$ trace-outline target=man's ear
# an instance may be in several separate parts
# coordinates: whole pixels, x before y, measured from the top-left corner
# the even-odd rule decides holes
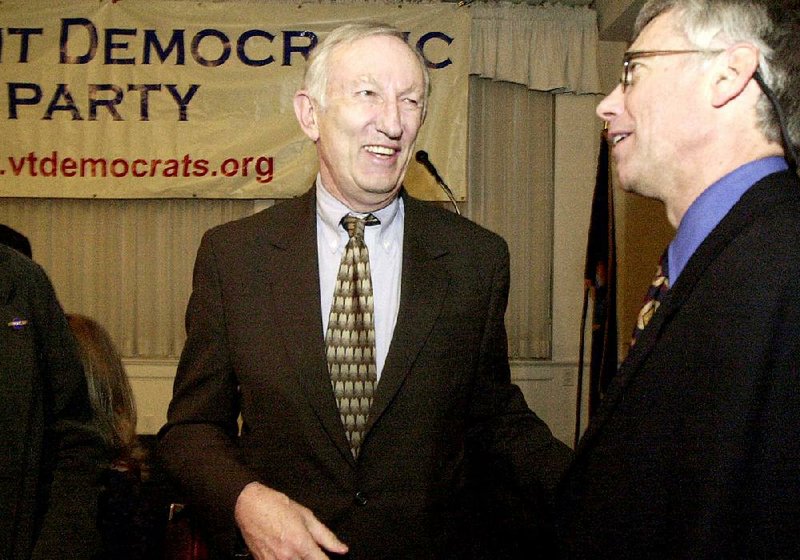
[[[317,118],[317,109],[313,101],[308,92],[304,90],[300,90],[295,95],[293,101],[296,117],[303,131],[312,141],[316,142],[320,136]]]
[[[714,81],[712,87],[712,102],[715,108],[721,107],[741,94],[750,82],[759,65],[759,51],[756,46],[746,43],[741,43],[729,47],[719,58],[712,69]]]

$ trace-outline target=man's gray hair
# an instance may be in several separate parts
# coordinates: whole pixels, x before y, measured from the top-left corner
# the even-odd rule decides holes
[[[800,58],[797,54],[797,43],[800,39],[800,0],[649,0],[640,10],[634,26],[634,39],[641,33],[645,26],[661,14],[671,11],[677,15],[678,28],[697,49],[713,49],[713,41],[728,46],[740,42],[752,44],[760,50],[759,70],[765,82],[775,95],[785,114],[789,137],[796,150],[800,144]],[[757,113],[761,129],[768,140],[781,143],[781,134],[777,116],[766,95],[762,95],[757,106]]]
[[[385,36],[397,38],[407,45],[407,36],[397,28],[387,24],[375,22],[356,22],[346,24],[337,28],[328,34],[325,38],[312,52],[304,76],[303,88],[308,92],[311,97],[324,107],[327,88],[330,71],[330,58],[333,51],[339,46],[351,44],[365,38],[376,36]],[[422,104],[422,115],[423,121],[427,112],[428,101],[430,94],[430,75],[424,59],[417,49],[408,46],[409,50],[413,53],[418,62],[424,78],[424,88]]]

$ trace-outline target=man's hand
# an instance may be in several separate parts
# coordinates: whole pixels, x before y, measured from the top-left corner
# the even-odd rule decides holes
[[[237,500],[235,508],[235,518],[247,546],[256,560],[328,560],[322,549],[339,554],[344,554],[349,549],[329,529],[318,520],[310,510],[295,502],[285,495],[256,482],[252,482],[243,489]]]

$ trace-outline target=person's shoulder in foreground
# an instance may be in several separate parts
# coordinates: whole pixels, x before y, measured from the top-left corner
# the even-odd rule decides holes
[[[0,377],[3,381],[0,445],[5,451],[0,462],[0,471],[10,479],[0,485],[0,504],[2,508],[0,528],[0,557],[16,559],[93,558],[99,547],[96,513],[101,468],[107,458],[104,444],[94,425],[84,374],[73,338],[49,280],[40,266],[14,250],[0,245],[0,325],[3,350],[0,356]]]

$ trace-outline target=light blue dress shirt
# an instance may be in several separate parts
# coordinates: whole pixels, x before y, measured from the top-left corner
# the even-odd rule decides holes
[[[722,220],[750,187],[768,175],[788,169],[788,164],[783,157],[768,157],[745,164],[720,179],[705,190],[690,206],[680,223],[675,237],[669,245],[668,252],[669,286],[674,286],[678,278],[695,251],[711,232]]]

